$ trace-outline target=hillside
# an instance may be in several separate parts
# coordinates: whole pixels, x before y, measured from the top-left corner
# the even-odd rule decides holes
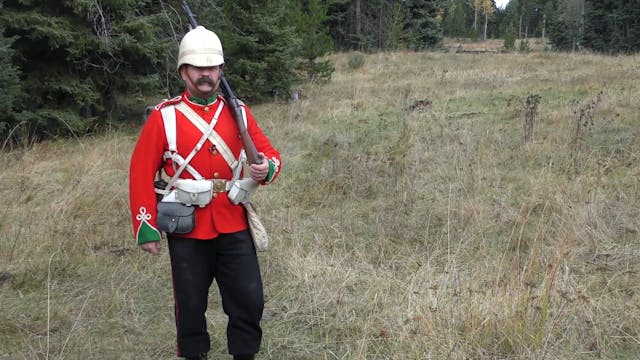
[[[302,86],[299,101],[251,107],[257,119],[283,156],[283,172],[277,182],[258,193],[256,203],[273,238],[270,251],[260,255],[267,301],[261,359],[321,359],[628,358],[640,353],[640,182],[640,110],[636,103],[640,90],[639,56],[611,57],[536,52],[529,54],[386,53],[369,55],[353,53],[332,56],[337,69],[331,84]],[[129,223],[127,170],[137,128],[90,138],[35,144],[0,154],[4,166],[0,171],[0,307],[0,359],[79,358],[104,359],[173,359],[175,343],[167,246],[158,258],[137,251]],[[225,358],[225,321],[215,289],[211,292],[209,318],[213,341],[212,358]]]

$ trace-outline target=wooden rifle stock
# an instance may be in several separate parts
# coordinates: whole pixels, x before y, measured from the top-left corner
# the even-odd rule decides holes
[[[225,78],[223,73],[221,73],[220,80],[220,86],[221,86],[228,104],[231,108],[233,116],[236,122],[247,158],[248,164],[261,164],[263,160],[261,156],[258,153],[245,125],[244,118],[242,114],[242,110],[237,98],[231,89]]]
[[[220,86],[228,105],[231,107],[232,116],[236,122],[243,145],[249,164],[258,164],[262,163],[263,159],[258,153],[245,125],[244,119],[239,101],[231,89],[223,73],[221,71],[220,80]],[[194,29],[198,26],[197,21],[194,14],[192,13],[186,0],[183,0],[182,4],[188,19],[191,28]]]

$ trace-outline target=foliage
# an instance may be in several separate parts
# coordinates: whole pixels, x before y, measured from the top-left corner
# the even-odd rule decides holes
[[[322,61],[309,60],[307,61],[302,61],[298,68],[303,74],[306,74],[306,79],[311,83],[325,83],[330,81],[331,77],[335,70],[335,68],[332,62],[328,60]]]
[[[509,28],[505,31],[504,40],[504,48],[507,50],[514,50],[515,48],[515,33],[513,29]]]
[[[504,34],[507,29],[516,29],[517,38],[544,37],[548,37],[550,19],[557,15],[558,2],[567,0],[510,0],[505,9],[497,12],[497,26],[500,34]],[[569,0],[572,1],[583,1],[581,0]]]
[[[371,1],[357,0],[334,0],[328,2],[327,13],[328,17],[327,24],[338,50],[355,50],[368,52],[377,50],[409,48],[415,50],[422,50],[430,48],[436,45],[441,41],[442,35],[441,29],[443,0],[414,0],[410,1],[390,0],[375,0]]]
[[[637,1],[626,2],[622,1],[570,0],[511,0],[508,5],[502,18],[502,23],[517,27],[519,38],[548,35],[555,49],[565,51],[574,51],[585,48],[600,52],[611,53],[629,53],[638,51],[640,47],[640,5]]]
[[[350,34],[349,23],[352,16],[351,5],[350,7],[351,0],[329,0],[325,2],[327,10],[327,17],[325,24],[334,42],[336,49],[339,50],[353,49],[355,45]]]
[[[230,84],[240,98],[251,102],[255,102],[288,97],[291,84],[298,81],[296,70],[300,62],[300,38],[296,36],[289,17],[288,0],[274,0],[261,3],[248,0],[224,0],[216,2],[217,6],[213,12],[208,1],[194,1],[194,12],[200,14],[202,24],[215,31],[220,36],[225,52],[225,71]]]
[[[531,47],[528,39],[522,39],[519,44],[519,51],[522,52],[527,53],[531,51]]]
[[[467,0],[452,0],[447,8],[446,6],[443,23],[443,28],[447,36],[452,37],[471,37],[472,27],[469,25],[472,21],[471,17],[472,11],[470,7],[471,3]]]
[[[442,35],[440,27],[440,8],[438,4],[440,0],[411,0],[405,2],[407,9],[407,22],[405,26],[405,32],[407,47],[413,50],[422,50],[433,47],[439,44],[442,39]]]
[[[393,2],[386,4],[382,11],[386,14],[384,24],[384,32],[385,36],[383,44],[383,49],[394,50],[402,49],[406,47],[404,40],[404,30],[407,20],[403,4],[399,2]]]
[[[313,82],[326,82],[330,80],[331,76],[335,69],[332,63],[329,60],[321,61],[316,60],[334,50],[333,41],[325,25],[328,18],[327,13],[328,10],[326,4],[319,0],[311,0],[304,3],[293,1],[290,7],[290,13],[288,17],[294,23],[296,34],[299,34],[301,44],[300,49],[299,56],[303,59],[300,63],[298,69],[305,75],[307,80]]]
[[[582,29],[583,18],[584,0],[564,0],[559,3],[553,15],[550,20],[550,40],[555,49],[563,51],[575,51],[581,46],[583,35],[583,27]]]
[[[11,111],[15,102],[21,97],[21,88],[19,84],[19,70],[13,65],[11,61],[14,51],[10,46],[16,38],[5,38],[0,34],[0,90],[0,114],[4,115],[0,120],[0,134],[5,134],[10,132],[12,127],[17,125],[11,115]]]
[[[0,22],[4,30],[2,36],[14,38],[12,63],[20,70],[21,96],[13,101],[10,122],[14,125],[26,121],[27,136],[36,138],[83,134],[94,129],[105,127],[114,121],[125,119],[142,110],[127,106],[123,99],[162,91],[157,75],[163,69],[166,50],[172,40],[162,35],[164,20],[149,3],[130,0],[104,3],[72,1],[60,2],[53,1],[14,3],[5,3]],[[2,139],[10,135],[3,131]]]
[[[640,2],[636,1],[587,1],[588,5],[584,20],[585,22],[584,35],[585,47],[599,52],[612,53],[627,53],[640,51]]]
[[[363,67],[365,63],[365,55],[359,52],[354,52],[354,53],[350,55],[347,63],[349,68],[350,69],[355,70]]]

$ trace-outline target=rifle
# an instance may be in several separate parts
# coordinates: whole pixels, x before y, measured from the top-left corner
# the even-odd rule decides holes
[[[236,96],[229,85],[221,69],[220,78],[220,85],[224,94],[224,96],[231,108],[233,117],[236,122],[249,164],[261,164],[263,160],[262,157],[258,153],[245,125],[240,104]],[[192,13],[186,0],[183,0],[182,5],[188,19],[191,28],[195,29],[198,25],[195,15]]]

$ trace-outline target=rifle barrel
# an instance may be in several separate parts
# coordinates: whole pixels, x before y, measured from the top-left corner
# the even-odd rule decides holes
[[[231,108],[233,116],[236,122],[247,157],[248,162],[251,164],[261,164],[263,159],[259,155],[255,146],[246,128],[242,114],[241,108],[236,97],[223,74],[220,75],[220,85],[227,101]],[[186,0],[182,0],[182,5],[192,29],[195,29],[198,25],[195,15],[192,12]]]
[[[184,10],[187,15],[188,20],[192,29],[195,29],[198,25],[197,21],[194,14],[192,12],[186,0],[183,0],[182,5]]]

